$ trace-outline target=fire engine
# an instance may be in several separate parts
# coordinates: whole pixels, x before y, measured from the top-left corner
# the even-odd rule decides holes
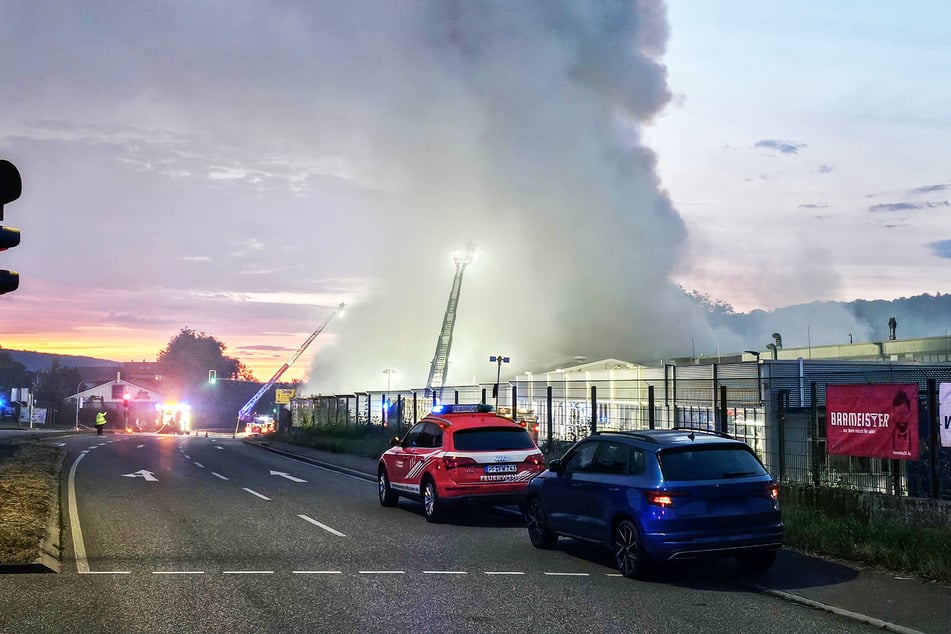
[[[178,434],[183,434],[188,435],[191,433],[190,406],[184,403],[163,403],[156,406],[157,414],[156,421],[157,433]]]
[[[534,410],[526,408],[517,408],[515,415],[513,416],[511,407],[501,406],[496,409],[498,415],[510,418],[527,430],[534,441],[538,442],[539,431],[538,416]]]

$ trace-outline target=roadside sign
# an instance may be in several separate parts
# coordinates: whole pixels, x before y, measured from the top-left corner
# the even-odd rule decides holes
[[[276,391],[275,402],[278,404],[289,404],[291,400],[296,394],[296,390],[292,389],[287,389],[277,388]]]

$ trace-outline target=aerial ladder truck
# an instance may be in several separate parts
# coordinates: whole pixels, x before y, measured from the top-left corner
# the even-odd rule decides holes
[[[434,402],[441,401],[442,393],[448,370],[448,363],[452,342],[454,326],[463,276],[466,266],[473,261],[475,253],[473,243],[469,242],[464,251],[453,252],[453,259],[456,269],[442,326],[438,337],[435,351],[426,385],[427,396],[433,397]]]
[[[258,402],[279,380],[285,372],[303,353],[332,320],[337,314],[342,314],[344,303],[340,303],[336,309],[318,327],[297,350],[251,398],[239,410],[233,439],[237,435],[238,429],[242,423],[246,425],[253,421],[253,410]]]

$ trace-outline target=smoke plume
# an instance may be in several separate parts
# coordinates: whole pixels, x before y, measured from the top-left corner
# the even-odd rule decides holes
[[[574,357],[640,359],[689,351],[691,336],[706,331],[698,311],[668,281],[686,234],[684,224],[657,180],[654,154],[642,144],[640,132],[671,100],[662,59],[668,29],[662,4],[653,1],[580,3],[571,1],[501,2],[423,3],[377,21],[372,37],[356,43],[343,31],[329,49],[340,50],[342,59],[363,60],[366,66],[350,70],[358,102],[339,102],[339,116],[363,132],[376,182],[388,183],[377,202],[380,214],[366,232],[385,237],[360,253],[375,284],[356,296],[346,319],[334,323],[332,342],[321,344],[308,388],[314,392],[383,388],[383,368],[397,369],[392,387],[423,387],[439,333],[454,272],[450,251],[474,241],[479,258],[467,268],[460,298],[447,384],[494,379],[491,353],[511,356],[510,374],[562,364]]]

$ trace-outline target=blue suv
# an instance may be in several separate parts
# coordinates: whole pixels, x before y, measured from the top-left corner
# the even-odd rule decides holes
[[[555,460],[529,483],[524,511],[529,537],[534,547],[552,548],[560,535],[598,543],[612,548],[619,571],[629,578],[643,577],[652,563],[708,556],[733,556],[744,570],[762,571],[772,566],[784,536],[777,484],[748,445],[723,434],[687,429],[597,433],[576,443],[560,460]]]

